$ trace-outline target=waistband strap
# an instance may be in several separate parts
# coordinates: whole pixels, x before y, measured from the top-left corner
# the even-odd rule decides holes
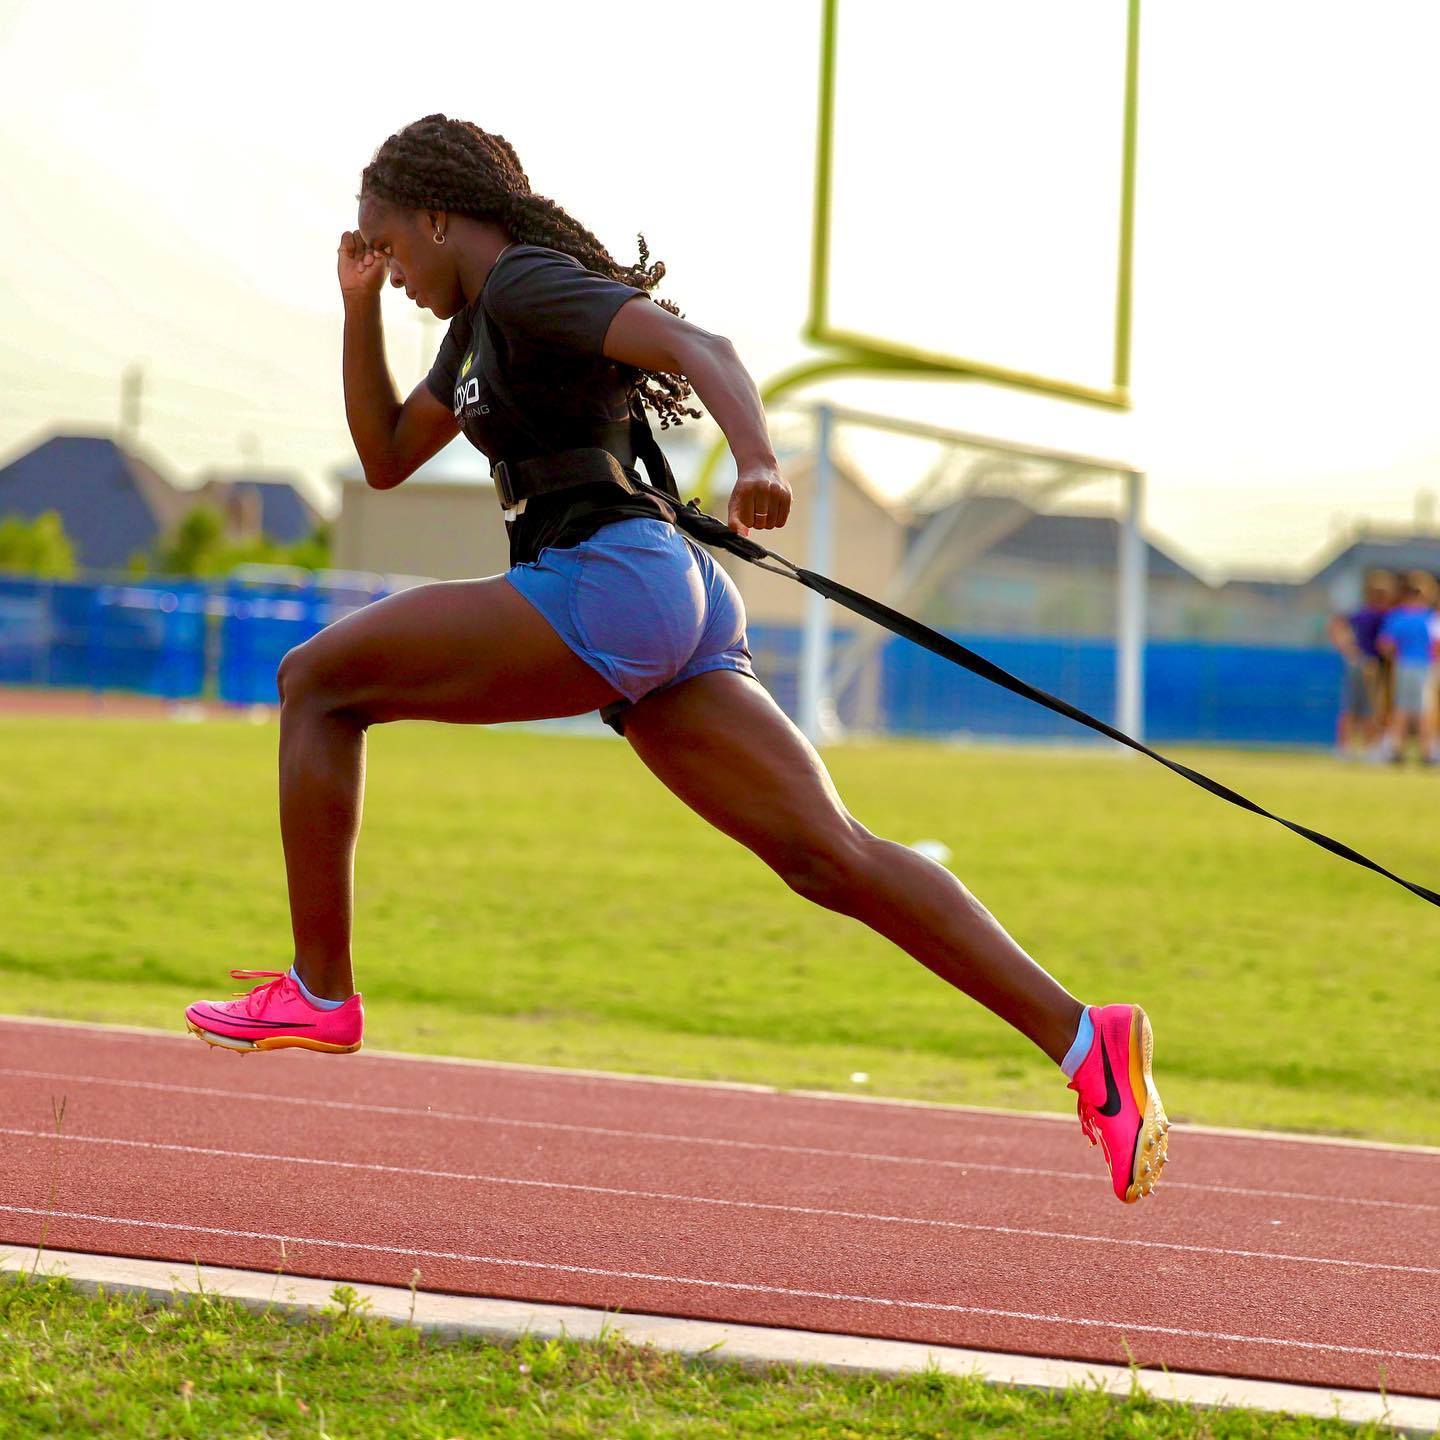
[[[593,483],[606,482],[617,484],[629,493],[639,493],[633,472],[628,470],[612,452],[598,447],[584,447],[557,452],[511,463],[503,460],[493,466],[491,472],[502,508],[513,511],[519,503],[535,496]]]

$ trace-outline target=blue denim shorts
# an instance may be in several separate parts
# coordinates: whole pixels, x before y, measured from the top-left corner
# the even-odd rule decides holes
[[[567,645],[626,697],[600,710],[603,721],[623,735],[623,713],[639,699],[710,670],[728,669],[754,676],[743,603],[735,584],[708,552],[666,520],[631,517],[604,525],[588,539],[570,548],[547,547],[534,562],[514,565],[505,577],[550,623]]]

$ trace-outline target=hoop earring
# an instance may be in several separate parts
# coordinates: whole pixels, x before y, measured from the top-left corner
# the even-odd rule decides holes
[[[434,244],[445,244],[446,237],[436,229],[432,237]]]

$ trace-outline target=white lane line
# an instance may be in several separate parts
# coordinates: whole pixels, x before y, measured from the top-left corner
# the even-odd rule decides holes
[[[612,1082],[618,1085],[657,1085],[736,1094],[748,1094],[847,1106],[880,1107],[991,1119],[1009,1125],[1017,1121],[1072,1125],[1073,1116],[1047,1111],[1017,1110],[906,1098],[776,1086],[734,1081],[721,1081],[475,1058],[388,1051],[367,1046],[361,1064],[384,1059],[418,1067],[464,1067],[472,1070],[529,1073],[550,1081]],[[1187,1139],[1214,1137],[1251,1141],[1271,1146],[1283,1144],[1380,1151],[1388,1158],[1440,1162],[1440,1147],[1286,1131],[1254,1130],[1186,1122],[1183,1128]],[[103,1040],[160,1041],[194,1052],[191,1037],[158,1027],[106,1025],[47,1017],[0,1015],[0,1031],[7,1025],[82,1030]]]
[[[1045,1230],[1041,1229],[786,1204],[532,1179],[475,1172],[459,1172],[263,1152],[251,1152],[113,1137],[69,1135],[0,1127],[0,1135],[73,1143],[117,1146],[235,1160],[316,1166],[412,1177],[574,1192],[628,1198],[833,1218],[1102,1245],[1124,1245],[1146,1249],[1440,1277],[1440,1268],[1232,1248]]]
[[[1209,1331],[1101,1319],[1013,1311],[994,1308],[851,1294],[592,1267],[310,1237],[154,1221],[0,1204],[0,1212],[253,1240],[260,1240],[412,1257],[442,1259],[474,1264],[593,1276],[875,1306],[897,1309],[987,1316],[1040,1323],[1195,1338],[1220,1342],[1267,1345],[1301,1350],[1440,1363],[1440,1354],[1341,1345],[1336,1343]]]
[[[591,1135],[635,1141],[648,1141],[903,1165],[1041,1177],[1094,1184],[1097,1172],[1018,1166],[986,1162],[839,1150],[831,1148],[534,1120],[347,1101],[140,1080],[16,1069],[0,1067],[0,1074],[75,1083],[85,1083],[221,1099],[227,1102],[252,1101],[262,1104],[287,1104],[351,1112]],[[1167,1191],[1180,1189],[1204,1193],[1370,1207],[1440,1214],[1440,1204],[1328,1195],[1167,1179],[1163,1181]]]

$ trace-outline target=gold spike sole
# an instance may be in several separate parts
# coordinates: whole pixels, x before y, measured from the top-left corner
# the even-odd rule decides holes
[[[1136,1101],[1142,1112],[1142,1122],[1134,1160],[1131,1180],[1124,1197],[1125,1203],[1133,1203],[1153,1192],[1158,1184],[1161,1172],[1168,1159],[1168,1133],[1170,1125],[1152,1077],[1153,1033],[1145,1012],[1137,1005],[1132,1016],[1130,1044],[1130,1081]]]
[[[228,1049],[241,1054],[257,1051],[274,1050],[288,1048],[300,1048],[325,1053],[352,1053],[362,1049],[362,1042],[347,1046],[305,1039],[300,1037],[281,1036],[255,1041],[244,1040],[207,1031],[197,1025],[187,1017],[186,1022],[188,1030],[211,1046]]]

